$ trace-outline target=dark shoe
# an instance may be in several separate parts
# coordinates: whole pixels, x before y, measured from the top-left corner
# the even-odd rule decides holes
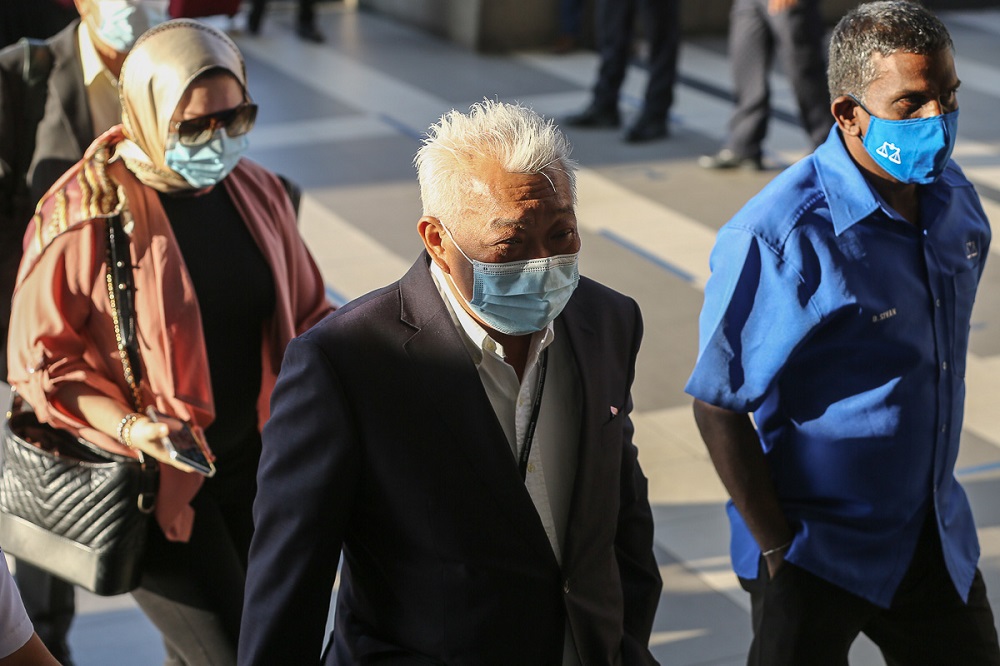
[[[571,127],[588,128],[616,128],[620,126],[620,118],[617,108],[613,107],[603,107],[592,105],[580,113],[569,116],[565,119],[563,124]]]
[[[763,164],[760,156],[744,157],[738,155],[730,149],[723,149],[713,155],[704,155],[698,158],[698,165],[703,168],[712,170],[743,169],[757,171],[763,170]]]
[[[311,25],[299,25],[297,32],[298,36],[304,40],[315,43],[321,43],[325,42],[325,36],[317,29],[315,25],[309,24]]]
[[[666,121],[640,117],[626,132],[623,138],[626,143],[639,143],[651,141],[659,139],[665,139],[670,135]]]

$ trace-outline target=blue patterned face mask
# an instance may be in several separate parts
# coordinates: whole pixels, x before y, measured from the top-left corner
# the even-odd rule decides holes
[[[579,281],[578,261],[579,253],[504,263],[490,263],[470,259],[455,240],[453,235],[445,228],[460,253],[473,267],[473,297],[466,302],[479,318],[492,329],[507,335],[526,335],[543,329],[560,314],[572,295]]]
[[[864,147],[879,166],[899,182],[914,184],[927,184],[935,181],[943,172],[953,151],[957,135],[958,110],[931,117],[902,120],[886,120],[873,115],[860,101],[852,97],[870,116],[869,126],[863,140]]]
[[[127,53],[141,34],[152,27],[167,20],[166,2],[126,0],[100,0],[95,3],[97,11],[89,15],[93,27],[102,41],[120,53]]]
[[[219,128],[214,133],[211,139],[201,145],[193,146],[184,145],[178,142],[176,135],[171,135],[167,142],[168,147],[165,153],[165,164],[172,170],[180,175],[193,187],[199,189],[212,186],[223,180],[235,167],[249,145],[248,136],[244,134],[231,138],[223,128]]]

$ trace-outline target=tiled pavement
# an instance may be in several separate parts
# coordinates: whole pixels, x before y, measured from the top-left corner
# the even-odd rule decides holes
[[[768,142],[769,172],[718,174],[701,171],[693,160],[719,146],[729,110],[727,58],[720,37],[695,37],[685,40],[670,141],[640,146],[624,145],[615,132],[569,131],[581,164],[579,217],[584,234],[583,272],[635,297],[643,308],[646,332],[635,389],[637,439],[656,515],[656,541],[665,587],[651,642],[662,663],[678,666],[743,664],[749,637],[748,602],[729,569],[723,492],[695,430],[682,387],[695,357],[697,319],[714,231],[783,166],[803,155],[807,145],[802,131],[782,118],[795,115],[786,81],[775,75],[776,108],[785,112],[772,122]],[[450,108],[463,108],[484,97],[519,100],[555,118],[584,106],[597,61],[589,51],[556,57],[542,52],[484,57],[375,15],[335,5],[321,12],[321,24],[330,39],[325,45],[306,45],[293,37],[291,9],[274,7],[259,38],[239,34],[240,19],[219,23],[232,30],[247,58],[251,90],[262,111],[251,138],[253,158],[303,184],[302,230],[319,261],[332,295],[347,300],[398,278],[421,248],[414,227],[420,211],[412,160],[422,130]],[[1000,268],[996,259],[987,268],[976,309],[967,377],[968,405],[959,473],[974,503],[983,549],[982,567],[996,607],[1000,597],[1000,393]],[[977,185],[992,220],[1000,220],[1000,139],[995,126],[1000,98],[1000,9],[943,14],[955,37],[963,114],[956,157]],[[103,600],[81,592],[71,640],[78,666],[154,665],[164,658],[157,634],[127,596]],[[623,103],[633,113],[641,96],[644,74],[637,69],[627,79]],[[850,662],[857,666],[883,663],[871,644],[859,639]]]

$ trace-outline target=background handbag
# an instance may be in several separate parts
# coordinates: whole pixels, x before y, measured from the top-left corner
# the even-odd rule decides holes
[[[0,546],[6,552],[99,595],[123,594],[138,586],[150,514],[154,508],[158,482],[158,467],[155,460],[117,455],[64,431],[41,423],[16,392],[2,429],[3,474],[0,483]],[[132,280],[127,238],[117,216],[108,221],[109,292],[125,377],[132,391],[135,409],[139,411],[137,383],[139,368],[131,290]]]

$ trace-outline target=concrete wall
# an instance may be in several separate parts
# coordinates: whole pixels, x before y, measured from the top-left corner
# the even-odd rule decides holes
[[[522,49],[544,48],[551,44],[557,32],[556,18],[559,0],[359,0],[359,5],[363,8],[387,15],[420,27],[474,50],[490,52],[499,52]],[[683,29],[686,34],[705,33],[724,33],[728,24],[728,15],[732,0],[680,0],[682,4],[682,17]],[[822,0],[823,10],[828,20],[833,22],[851,7],[857,5],[860,0]],[[595,0],[586,0],[585,5],[588,12],[592,11]]]

